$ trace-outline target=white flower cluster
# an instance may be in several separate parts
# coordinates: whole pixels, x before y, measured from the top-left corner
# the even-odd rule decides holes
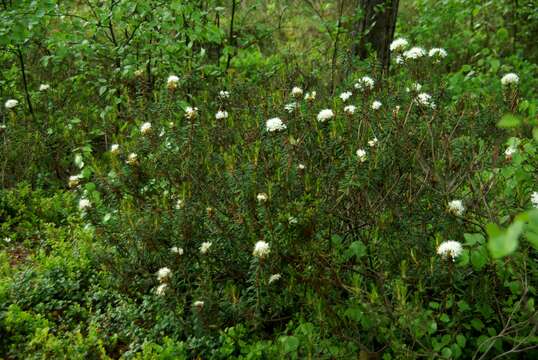
[[[41,84],[39,87],[39,91],[48,91],[50,89],[50,85],[48,84]]]
[[[253,256],[260,258],[264,258],[266,256],[270,253],[270,247],[268,243],[264,241],[258,241],[255,245],[253,252]]]
[[[167,85],[168,89],[172,90],[176,89],[180,79],[179,78],[178,76],[174,75],[170,75],[167,80]]]
[[[515,145],[511,145],[507,147],[504,153],[507,160],[511,160],[514,153],[515,154],[517,152],[517,148]]]
[[[364,76],[355,83],[354,87],[359,90],[371,90],[374,88],[375,82],[372,78],[368,76]]]
[[[228,112],[224,110],[220,110],[216,113],[215,118],[218,120],[220,120],[228,118]]]
[[[377,137],[376,137],[372,138],[372,139],[368,141],[368,145],[371,147],[375,147],[378,143],[378,141]]]
[[[516,85],[519,83],[519,77],[517,74],[513,73],[508,73],[501,78],[501,82],[503,86]]]
[[[284,108],[288,113],[292,113],[298,106],[297,102],[292,102],[285,105]]]
[[[377,110],[381,108],[382,104],[380,101],[376,100],[374,102],[373,100],[371,107],[373,110]]]
[[[127,158],[126,163],[129,165],[136,165],[138,160],[138,157],[136,153],[130,153]]]
[[[462,245],[458,241],[450,240],[448,241],[442,242],[437,249],[437,254],[444,258],[449,258],[455,261],[455,259],[459,256],[460,256],[463,251]]]
[[[462,216],[465,211],[465,208],[463,204],[462,200],[453,200],[448,203],[448,211],[453,214],[458,216]]]
[[[421,106],[425,107],[429,107],[433,109],[435,109],[436,105],[434,101],[432,99],[431,95],[428,94],[424,92],[419,94],[418,94],[416,98],[416,102]]]
[[[12,109],[16,107],[19,103],[18,100],[12,99],[10,99],[5,102],[5,108],[8,109]]]
[[[408,92],[408,93],[413,91],[414,92],[418,92],[422,89],[422,85],[420,83],[414,82],[410,87],[406,87],[406,92]]]
[[[356,154],[358,158],[359,162],[363,163],[364,162],[367,160],[367,155],[366,150],[362,149],[358,149],[356,152]]]
[[[259,202],[266,202],[268,199],[268,195],[265,193],[259,193],[257,196],[258,203]]]
[[[83,211],[89,209],[92,205],[90,201],[86,198],[81,198],[79,201],[78,205],[79,209]]]
[[[272,118],[266,121],[266,128],[268,132],[272,132],[284,130],[287,128],[280,118]]]
[[[326,109],[322,110],[318,113],[317,118],[318,122],[324,122],[334,117],[334,114],[332,110],[330,109]]]
[[[408,50],[403,53],[403,58],[409,60],[415,60],[425,56],[426,54],[426,50],[420,47],[414,47]]]
[[[120,150],[119,144],[112,144],[110,148],[110,152],[113,154],[118,154]]]
[[[348,91],[341,93],[340,96],[341,100],[345,102],[346,101],[352,96],[352,92]]]
[[[200,251],[202,254],[206,254],[209,250],[212,245],[212,243],[210,242],[203,242],[200,247]]]
[[[225,100],[223,99],[228,99],[230,96],[230,92],[225,90],[221,90],[219,93],[219,98]]]
[[[175,246],[172,246],[170,250],[171,252],[179,255],[183,255],[184,253],[184,252],[183,248]]]
[[[268,283],[270,284],[274,282],[279,280],[281,277],[282,276],[278,273],[276,274],[272,274],[269,278]]]
[[[141,126],[140,130],[143,135],[145,135],[151,132],[152,126],[150,122],[144,122]]]
[[[431,48],[428,54],[429,57],[434,59],[435,62],[440,62],[440,60],[444,58],[448,55],[445,49],[441,48]]]
[[[296,86],[295,88],[294,86],[291,92],[291,95],[296,98],[298,98],[302,97],[303,93],[303,90],[299,87]]]
[[[353,105],[349,105],[344,107],[344,112],[349,115],[353,115],[355,113],[356,109],[357,108]]]
[[[68,186],[71,188],[73,188],[79,185],[80,181],[82,178],[82,174],[77,174],[79,175],[74,175],[70,176],[68,182]]]
[[[408,45],[408,41],[404,38],[398,38],[394,40],[393,40],[391,44],[390,45],[390,51],[393,52],[400,52],[404,51],[407,47]]]
[[[532,205],[536,208],[538,208],[538,191],[534,191],[531,195],[531,201]]]
[[[190,120],[194,119],[197,116],[198,112],[198,108],[196,107],[192,107],[190,106],[185,109],[185,117]]]
[[[314,91],[306,93],[304,99],[307,101],[314,101],[316,99],[316,95],[317,95],[316,91]]]

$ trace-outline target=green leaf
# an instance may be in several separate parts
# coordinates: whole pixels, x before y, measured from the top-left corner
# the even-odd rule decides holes
[[[487,263],[488,260],[487,253],[484,246],[482,246],[477,249],[472,251],[471,252],[471,263],[474,269],[478,271],[482,269]]]
[[[297,337],[291,336],[283,336],[279,338],[279,342],[282,344],[284,352],[286,353],[290,353],[291,352],[296,351],[299,345],[299,340]]]
[[[496,227],[488,225],[487,230],[489,237],[488,248],[493,258],[501,258],[509,255],[517,249],[519,237],[523,230],[525,224],[521,221],[516,221],[509,226],[507,230],[503,231]]]
[[[346,258],[348,259],[354,256],[358,259],[366,255],[366,246],[360,241],[356,241],[352,243],[351,243],[347,252],[346,253]]]
[[[511,128],[519,126],[521,122],[520,118],[512,114],[505,114],[497,124],[498,128]]]

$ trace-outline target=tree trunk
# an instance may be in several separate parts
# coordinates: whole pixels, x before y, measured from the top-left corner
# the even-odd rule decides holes
[[[376,52],[380,65],[384,71],[388,71],[390,60],[390,44],[393,40],[399,4],[399,0],[358,0],[358,5],[362,12],[362,16],[355,25],[355,37],[357,40],[354,44],[352,49],[354,56],[358,56],[361,60],[368,58],[368,45],[369,43]]]

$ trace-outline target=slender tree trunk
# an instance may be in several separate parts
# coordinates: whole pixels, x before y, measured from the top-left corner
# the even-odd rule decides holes
[[[354,35],[357,40],[353,46],[352,51],[354,56],[358,56],[361,60],[368,57],[368,43],[376,52],[380,65],[385,72],[388,71],[390,60],[390,44],[393,40],[399,4],[399,0],[358,0],[358,5],[363,16],[355,23]]]

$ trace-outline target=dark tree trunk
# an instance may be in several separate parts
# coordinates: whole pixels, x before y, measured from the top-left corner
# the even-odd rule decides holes
[[[390,52],[389,48],[390,44],[393,40],[399,3],[399,0],[358,0],[358,5],[362,12],[363,16],[356,22],[354,33],[357,40],[354,45],[352,50],[354,55],[359,57],[360,59],[364,59],[368,57],[368,49],[367,45],[371,44],[372,48],[376,51],[380,65],[384,72],[388,70],[390,62]]]

